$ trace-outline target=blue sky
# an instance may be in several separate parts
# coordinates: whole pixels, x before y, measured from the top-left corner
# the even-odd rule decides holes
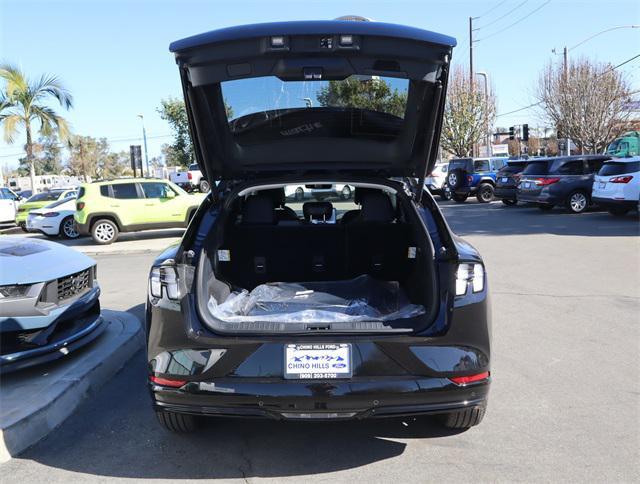
[[[168,46],[171,41],[198,33],[232,25],[281,20],[329,19],[348,14],[358,14],[380,21],[410,25],[451,35],[458,39],[458,46],[454,52],[454,63],[468,63],[468,16],[482,16],[474,22],[479,28],[475,38],[488,37],[474,45],[474,68],[489,74],[498,102],[498,113],[506,113],[531,103],[533,86],[540,70],[551,58],[560,61],[550,50],[574,45],[593,34],[610,27],[640,23],[640,1],[501,0],[477,1],[372,1],[299,0],[295,1],[115,0],[111,1],[93,0],[0,0],[0,60],[17,64],[32,77],[45,72],[57,74],[75,95],[75,109],[63,114],[71,121],[75,133],[108,138],[113,150],[122,150],[141,142],[141,124],[137,114],[144,114],[151,157],[160,154],[161,145],[171,140],[169,126],[157,116],[156,110],[162,98],[181,95],[177,70]],[[586,56],[615,65],[640,53],[640,29],[622,29],[603,34],[570,51],[569,56]],[[13,168],[21,154],[23,138],[12,146],[0,141],[0,166]],[[532,126],[543,124],[534,111],[523,111],[512,115],[498,117],[499,126],[528,122]],[[636,89],[640,88],[640,58],[621,68]],[[506,27],[540,8],[510,29]],[[513,8],[513,13],[499,19]]]

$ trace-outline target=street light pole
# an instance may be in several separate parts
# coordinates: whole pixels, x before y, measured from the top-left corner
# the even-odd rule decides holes
[[[148,155],[147,142],[146,131],[144,123],[144,117],[142,114],[138,114],[139,119],[140,118],[142,123],[143,137],[145,155],[145,159],[147,174],[147,176],[151,177],[151,173],[150,171]]]
[[[488,73],[481,71],[475,73],[475,74],[484,78],[484,82],[485,111],[488,107],[489,95],[488,88]],[[489,130],[488,119],[485,115],[485,144],[487,152],[487,156],[492,157],[492,149],[490,141],[490,135]]]

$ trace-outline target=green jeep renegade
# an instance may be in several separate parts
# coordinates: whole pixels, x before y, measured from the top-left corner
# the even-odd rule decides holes
[[[186,227],[206,194],[189,194],[170,181],[158,179],[134,179],[130,178],[96,182],[82,185],[77,196],[75,219],[80,233],[86,235],[90,234],[97,244],[109,244],[117,240],[119,232],[129,232],[153,229]]]

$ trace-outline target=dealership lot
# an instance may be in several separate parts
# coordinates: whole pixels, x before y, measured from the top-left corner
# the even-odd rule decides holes
[[[479,480],[483,481],[548,480],[630,481],[638,479],[640,458],[637,431],[639,422],[640,368],[637,345],[640,340],[640,244],[638,218],[632,214],[618,219],[600,211],[575,216],[558,209],[546,214],[529,207],[505,208],[499,203],[484,205],[473,202],[464,204],[446,203],[442,207],[452,228],[481,251],[486,263],[492,293],[494,346],[492,367],[493,381],[488,412],[483,424],[464,433],[444,432],[427,419],[311,424],[248,420],[212,420],[201,433],[184,436],[168,434],[156,423],[145,388],[145,359],[141,350],[115,378],[83,404],[80,410],[44,441],[0,468],[3,482],[97,480],[109,478],[176,480],[205,478],[337,481],[408,482]],[[136,243],[112,254],[96,255],[105,308],[131,311],[142,317],[148,269],[155,254],[136,251],[149,245],[150,239],[113,244]]]

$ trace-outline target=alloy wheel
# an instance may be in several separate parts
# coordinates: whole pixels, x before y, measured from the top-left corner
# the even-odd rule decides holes
[[[96,227],[94,232],[96,237],[102,242],[107,242],[111,240],[115,236],[115,232],[111,224],[105,223],[101,223]]]
[[[569,201],[570,209],[575,213],[580,213],[586,208],[587,204],[587,199],[584,194],[580,192],[575,192],[577,193],[572,194]]]
[[[72,217],[69,217],[63,221],[62,230],[64,236],[70,239],[73,239],[79,237],[79,233],[77,229],[77,225]]]

